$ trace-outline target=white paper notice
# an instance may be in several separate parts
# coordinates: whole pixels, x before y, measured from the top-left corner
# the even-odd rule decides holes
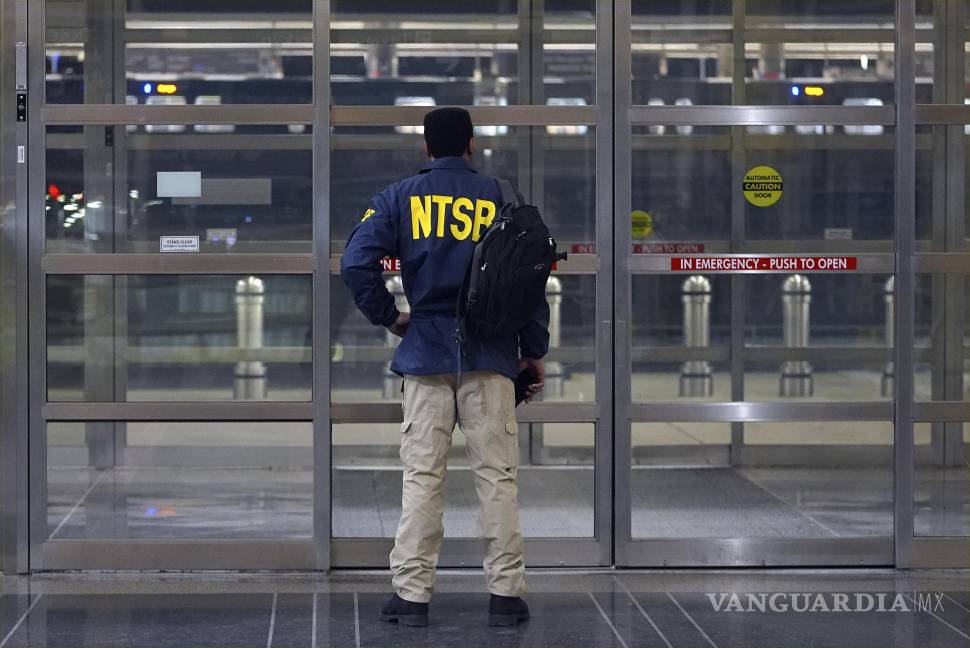
[[[199,198],[202,194],[202,180],[200,171],[178,172],[159,172],[157,174],[157,198]]]
[[[160,252],[198,252],[200,236],[162,236],[160,239]]]

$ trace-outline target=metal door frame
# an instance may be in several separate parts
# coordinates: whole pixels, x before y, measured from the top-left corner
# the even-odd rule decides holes
[[[313,402],[148,403],[122,402],[53,403],[46,402],[46,359],[46,339],[44,327],[35,327],[29,341],[30,358],[29,429],[30,474],[42,477],[30,479],[29,566],[31,570],[83,569],[325,569],[329,567],[329,529],[320,522],[328,520],[329,492],[329,475],[319,469],[329,461],[329,428],[315,410],[328,405],[328,398],[319,398],[322,381],[317,377]],[[304,539],[252,540],[48,540],[46,493],[46,423],[65,421],[120,423],[132,421],[207,421],[314,421],[314,538]],[[115,127],[143,123],[202,124],[267,124],[316,123],[328,133],[329,85],[325,80],[329,72],[316,56],[313,105],[131,106],[116,102],[124,90],[115,89],[112,104],[47,105],[44,98],[46,27],[45,3],[38,3],[29,13],[29,68],[32,92],[29,96],[29,214],[43,214],[46,188],[46,126],[54,124]],[[327,304],[329,276],[320,282],[312,254],[200,254],[187,257],[148,253],[45,254],[44,219],[32,218],[29,225],[29,280],[17,288],[30,296],[29,323],[46,322],[46,276],[57,274],[95,274],[119,277],[130,274],[296,274],[313,276],[314,348],[320,349],[320,323],[327,324]],[[124,67],[124,1],[113,0],[114,68]],[[314,242],[325,236],[326,192],[317,191],[313,206]],[[313,138],[315,183],[328,158],[317,150],[328,143]],[[314,26],[329,25],[327,14],[319,10],[327,4],[314,0]]]
[[[613,559],[612,437],[613,317],[612,219],[613,201],[612,190],[613,42],[614,13],[611,0],[596,0],[596,104],[591,106],[561,107],[530,104],[496,107],[467,107],[476,124],[499,124],[511,126],[586,125],[595,127],[596,254],[574,254],[558,268],[562,274],[596,274],[596,400],[592,402],[541,402],[520,408],[519,423],[594,423],[594,535],[590,537],[525,537],[527,564],[536,567],[585,566],[611,566]],[[332,565],[336,567],[386,567],[394,538],[353,538],[332,539]],[[426,108],[334,106],[330,111],[333,125],[420,125]],[[536,85],[537,52],[542,52],[542,43],[535,37],[542,34],[542,2],[520,0],[519,79],[525,78],[521,62],[526,61],[530,86]],[[392,423],[402,421],[398,403],[376,403],[342,403],[332,405],[330,423],[355,422]],[[444,538],[438,565],[449,567],[461,567],[481,564],[481,544],[478,538]],[[331,272],[339,272],[339,255],[331,256]]]
[[[28,265],[25,252],[27,245],[27,157],[29,153],[27,123],[17,121],[14,101],[4,101],[0,109],[0,134],[2,159],[0,181],[0,234],[0,351],[0,489],[0,572],[15,573],[27,571],[28,545],[29,463],[26,431],[28,416],[27,290]],[[28,92],[26,74],[27,2],[4,0],[0,3],[0,77],[5,99],[13,98],[15,92]],[[17,158],[22,150],[23,160]]]
[[[965,124],[970,113],[967,107],[915,107],[914,55],[897,57],[894,106],[857,108],[838,106],[746,106],[744,86],[745,0],[734,0],[732,7],[732,35],[734,50],[733,106],[634,106],[631,100],[632,0],[616,1],[615,175],[616,327],[615,369],[616,453],[615,466],[616,566],[857,566],[861,565],[932,566],[967,566],[970,553],[970,538],[913,538],[914,447],[913,426],[915,420],[970,421],[970,403],[913,403],[914,272],[945,263],[952,273],[970,270],[970,255],[946,258],[915,254],[915,126],[920,112],[934,112],[938,118]],[[877,243],[862,248],[860,272],[896,273],[896,341],[893,353],[896,376],[894,402],[787,403],[745,401],[743,390],[744,344],[744,293],[740,274],[733,275],[731,297],[731,336],[732,403],[632,403],[632,338],[630,329],[632,274],[667,273],[670,258],[633,258],[628,218],[631,208],[632,159],[630,145],[633,125],[696,125],[732,126],[732,176],[743,174],[744,149],[738,145],[745,125],[878,124],[895,127],[896,188],[895,248]],[[757,421],[833,421],[840,420],[895,421],[894,456],[894,535],[884,537],[772,540],[753,538],[633,538],[631,519],[632,423],[643,421],[721,421],[733,425],[729,457],[741,449],[741,423]],[[785,253],[814,251],[815,247],[784,242],[745,242],[742,199],[733,180],[730,253]],[[915,0],[896,0],[895,52],[915,52]],[[839,38],[831,29],[822,38]],[[759,42],[772,37],[763,30]]]

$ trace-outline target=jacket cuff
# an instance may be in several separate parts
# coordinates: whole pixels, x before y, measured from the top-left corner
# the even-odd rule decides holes
[[[389,312],[388,316],[383,319],[380,323],[380,325],[386,328],[394,324],[400,314],[399,310],[395,307]]]
[[[541,359],[547,354],[548,349],[540,346],[534,346],[527,344],[520,344],[520,355],[522,358]]]

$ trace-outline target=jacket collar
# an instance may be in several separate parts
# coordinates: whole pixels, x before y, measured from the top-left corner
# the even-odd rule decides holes
[[[430,161],[422,168],[421,173],[425,173],[439,169],[450,169],[470,171],[476,173],[475,169],[462,157],[458,156],[451,156],[434,159]]]

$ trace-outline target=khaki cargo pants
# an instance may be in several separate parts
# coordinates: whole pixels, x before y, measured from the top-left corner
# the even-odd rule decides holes
[[[460,387],[455,374],[424,376],[407,375],[404,381],[404,411],[400,455],[403,465],[402,513],[390,559],[393,587],[401,598],[414,602],[429,602],[434,587],[436,567],[444,530],[442,520],[444,505],[443,484],[456,420],[467,440],[466,451],[469,464],[474,473],[476,489],[481,506],[480,529],[485,542],[484,568],[488,592],[504,596],[519,596],[524,593],[524,557],[518,510],[517,472],[519,458],[513,381],[495,372],[468,372],[462,374]]]

